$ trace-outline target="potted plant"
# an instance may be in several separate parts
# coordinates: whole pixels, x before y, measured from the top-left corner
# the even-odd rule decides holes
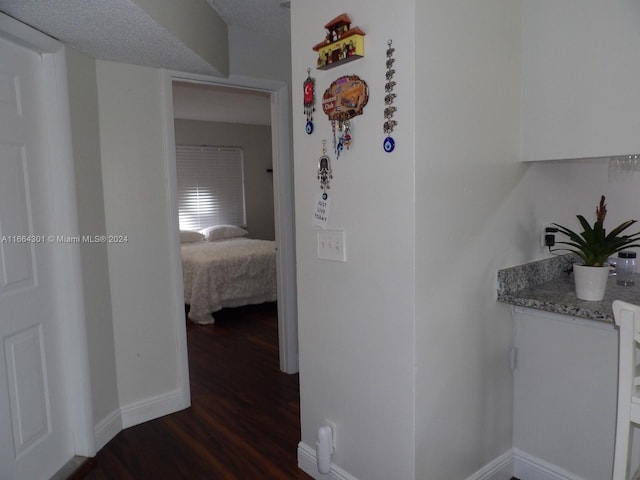
[[[640,232],[628,235],[621,234],[637,221],[633,220],[627,220],[612,230],[607,234],[603,225],[607,212],[604,194],[596,210],[596,220],[592,227],[582,215],[577,215],[578,220],[583,229],[582,233],[577,233],[568,228],[558,224],[553,224],[561,234],[565,235],[569,240],[556,243],[567,246],[560,249],[574,253],[582,260],[583,265],[574,264],[574,275],[576,286],[576,294],[579,299],[599,301],[603,299],[609,272],[609,266],[606,262],[609,257],[627,248],[640,247]]]

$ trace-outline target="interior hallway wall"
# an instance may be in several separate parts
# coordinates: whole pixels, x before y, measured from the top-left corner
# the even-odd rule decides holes
[[[414,0],[401,0],[394,3],[391,14],[388,4],[363,0],[349,1],[348,14],[353,23],[365,32],[365,57],[327,70],[316,70],[317,53],[311,48],[324,39],[326,32],[323,26],[345,10],[342,2],[330,0],[322,2],[292,2],[292,50],[294,155],[296,204],[296,236],[299,319],[302,447],[314,449],[318,429],[328,419],[336,423],[337,447],[332,458],[336,466],[363,480],[413,479],[415,472],[415,367],[414,342],[415,268],[414,125],[414,91],[417,87],[413,74],[414,54]],[[361,115],[352,120],[353,145],[337,158],[332,149],[332,128],[320,105],[323,93],[337,77],[356,74],[368,84],[369,100]],[[324,139],[331,159],[333,176],[328,194],[331,201],[328,228],[346,231],[346,263],[317,259],[317,233],[312,222],[315,201],[321,190],[316,175]],[[386,49],[391,37],[394,45],[397,114],[396,149],[391,155],[382,149]],[[302,101],[302,86],[309,67],[317,88],[313,135],[306,135]]]
[[[165,177],[164,124],[162,85],[162,71],[155,69],[104,61],[96,61],[103,178],[107,234],[126,236],[127,242],[107,244],[118,378],[119,403],[122,408],[134,409],[151,400],[172,402],[182,380],[179,376],[177,329],[174,305],[172,301],[171,265],[168,254],[171,250],[171,228],[169,224],[167,182]]]
[[[512,376],[508,360],[514,330],[509,307],[496,303],[496,274],[509,256],[526,256],[533,246],[529,237],[523,241],[519,222],[527,206],[527,198],[515,192],[528,167],[519,163],[520,143],[520,64],[521,6],[519,1],[493,0],[481,2],[442,2],[429,0],[415,4],[416,46],[416,273],[416,477],[436,480],[465,479],[512,447]]]

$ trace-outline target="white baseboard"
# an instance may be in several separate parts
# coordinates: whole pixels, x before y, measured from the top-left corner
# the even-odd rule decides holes
[[[101,420],[95,425],[94,430],[97,451],[101,450],[108,442],[112,439],[123,429],[121,413],[120,409],[116,409]]]
[[[316,480],[356,480],[358,479],[339,467],[332,463],[330,471],[328,474],[322,474],[317,471],[317,464],[316,453],[315,449],[310,447],[303,442],[299,442],[297,451],[298,463],[298,467]]]
[[[513,460],[514,462],[513,449],[511,449],[498,457],[467,478],[466,480],[509,480],[513,477],[514,467]]]
[[[514,476],[522,480],[586,480],[557,466],[535,457],[517,449],[511,449],[490,462],[470,476],[465,480],[509,480]],[[298,467],[316,480],[358,480],[351,475],[332,463],[329,474],[320,474],[317,469],[315,450],[302,442],[299,442],[297,451]]]
[[[121,408],[122,426],[126,428],[133,426],[188,408],[190,404],[188,395],[184,397],[181,388],[173,391],[130,404]]]
[[[95,425],[94,430],[96,445],[96,451],[100,450],[123,429],[179,411],[189,407],[190,403],[184,396],[181,389],[176,390],[125,406],[115,410],[102,419]]]
[[[517,449],[513,449],[514,465],[514,476],[523,480],[585,480],[585,479],[555,465],[551,464]]]
[[[306,473],[316,480],[357,480],[355,477],[333,464],[328,474],[322,474],[318,472],[317,467],[315,450],[302,442],[298,443],[298,466]],[[509,450],[492,461],[465,480],[509,480],[512,478],[514,469],[513,460],[513,450]]]

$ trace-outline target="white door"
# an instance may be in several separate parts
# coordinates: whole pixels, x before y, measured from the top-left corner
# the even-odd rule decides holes
[[[55,236],[66,232],[56,232],[52,223],[53,213],[51,170],[47,148],[44,106],[43,82],[53,80],[44,78],[40,54],[0,38],[0,442],[0,478],[8,480],[33,480],[48,479],[74,455],[74,449],[67,406],[59,289],[65,286],[56,284],[55,248],[63,248],[55,243]]]

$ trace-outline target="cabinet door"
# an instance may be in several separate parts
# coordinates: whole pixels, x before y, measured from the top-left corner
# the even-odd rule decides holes
[[[571,473],[578,478],[593,480],[611,478],[615,432],[617,400],[617,368],[618,332],[612,325],[560,315],[529,310],[516,310],[516,345],[518,349],[517,367],[514,373],[514,448],[542,461],[550,468]],[[520,471],[515,474],[520,478],[534,478]]]
[[[640,152],[640,6],[638,0],[523,0],[523,21],[522,54],[523,69],[522,88],[522,159],[526,161],[613,156]]]

